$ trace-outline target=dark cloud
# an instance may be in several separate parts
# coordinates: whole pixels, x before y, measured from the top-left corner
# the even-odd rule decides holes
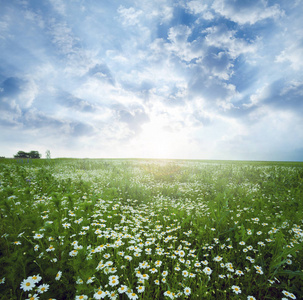
[[[131,110],[130,110],[126,108],[122,108],[117,110],[118,117],[119,121],[126,123],[130,129],[134,131],[135,133],[139,133],[141,130],[141,125],[148,122],[149,121],[149,117],[148,116],[145,112],[143,108],[138,108]]]
[[[231,61],[229,56],[226,52],[222,51],[218,52],[216,48],[210,47],[209,52],[203,59],[202,64],[208,68],[210,72],[211,72],[217,75],[217,74],[221,73],[225,74],[231,66]]]
[[[228,99],[231,95],[232,92],[225,83],[218,79],[214,78],[210,78],[206,75],[202,69],[200,69],[201,71],[200,75],[198,72],[191,79],[189,83],[189,89],[190,91],[193,95],[202,97],[207,100],[208,105],[212,104],[214,104],[216,100],[223,100]]]
[[[148,100],[152,92],[152,90],[155,86],[155,83],[151,81],[147,80],[142,80],[141,82],[139,77],[138,80],[139,81],[121,81],[120,83],[122,86],[126,91],[134,93],[135,95],[145,101]]]
[[[115,80],[110,70],[106,64],[97,64],[87,72],[89,76],[93,76],[98,79],[107,81],[110,84],[114,86],[115,84]]]
[[[69,125],[71,129],[71,135],[74,137],[86,136],[90,136],[94,133],[94,129],[91,125],[81,122],[71,122]]]
[[[60,105],[70,108],[77,111],[92,113],[96,111],[96,106],[92,104],[87,101],[74,96],[71,94],[67,92],[60,92],[57,97],[58,102],[59,100]]]
[[[303,82],[298,83],[298,82],[289,83],[285,83],[284,80],[278,80],[269,87],[268,96],[263,100],[261,104],[264,104],[280,110],[290,110],[297,113],[302,114],[303,110]]]

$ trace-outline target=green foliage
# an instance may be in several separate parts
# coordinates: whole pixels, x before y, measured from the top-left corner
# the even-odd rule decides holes
[[[6,159],[0,161],[0,262],[2,274],[0,289],[1,296],[7,299],[24,299],[29,293],[20,288],[21,281],[39,273],[42,278],[38,284],[49,284],[49,289],[40,298],[74,299],[76,295],[84,294],[93,299],[98,288],[118,293],[118,289],[123,283],[142,299],[164,299],[167,291],[173,292],[180,299],[246,299],[249,294],[257,299],[281,299],[283,290],[296,294],[297,299],[302,298],[302,257],[303,165],[290,163],[190,161],[116,160],[82,160],[68,159],[34,160],[30,163]],[[113,275],[118,277],[119,285],[109,286],[109,278]],[[138,281],[137,271],[149,275],[149,280]],[[162,261],[155,274],[151,271],[157,261]],[[233,292],[232,285],[241,288],[241,295]],[[184,287],[190,287],[192,293],[186,298]],[[145,286],[145,292],[139,295],[137,286]],[[124,292],[119,299],[130,299]],[[185,270],[193,277],[182,275]],[[167,277],[161,275],[164,270],[168,272]],[[147,268],[142,267],[142,263],[149,264]],[[208,266],[212,272],[206,275]]]

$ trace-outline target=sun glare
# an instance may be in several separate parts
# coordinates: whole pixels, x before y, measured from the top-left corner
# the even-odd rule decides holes
[[[138,154],[142,157],[157,158],[174,158],[176,154],[176,148],[178,141],[176,138],[176,133],[172,133],[165,130],[161,124],[155,124],[154,122],[145,125],[142,129],[143,129],[140,135],[139,139],[137,139],[134,145],[140,153]]]

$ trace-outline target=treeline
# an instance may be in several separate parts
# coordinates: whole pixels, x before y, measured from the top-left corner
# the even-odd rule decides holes
[[[18,151],[18,152],[15,156],[14,154],[14,158],[27,158],[40,159],[41,155],[38,151],[32,151],[28,152],[22,151]]]

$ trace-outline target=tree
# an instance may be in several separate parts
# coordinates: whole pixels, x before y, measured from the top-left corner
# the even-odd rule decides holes
[[[46,156],[46,158],[49,159],[51,159],[51,154],[50,150],[46,150],[46,154],[45,152]]]
[[[38,151],[31,151],[28,153],[29,152],[19,151],[18,152],[16,155],[13,156],[16,158],[30,158],[39,159],[41,156]]]

